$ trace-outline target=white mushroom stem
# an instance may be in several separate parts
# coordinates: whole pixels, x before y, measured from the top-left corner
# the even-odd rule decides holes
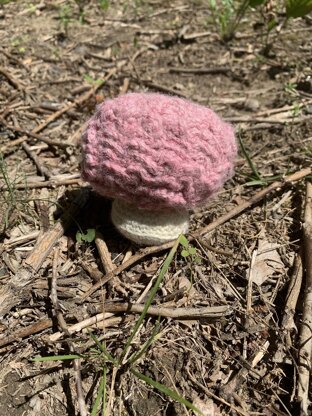
[[[185,210],[155,211],[148,211],[140,209],[135,206],[117,199],[113,201],[111,217],[113,224],[122,235],[132,241],[140,245],[159,245],[176,239],[179,235],[187,232],[189,223],[189,213]]]

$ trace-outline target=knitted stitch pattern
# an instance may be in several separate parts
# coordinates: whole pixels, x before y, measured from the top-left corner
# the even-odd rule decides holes
[[[212,110],[180,98],[150,93],[130,93],[105,102],[98,106],[96,113],[89,121],[82,138],[83,155],[82,170],[82,177],[90,183],[97,192],[108,197],[116,197],[142,208],[164,210],[174,208],[182,208],[189,209],[203,204],[232,176],[234,161],[237,151],[236,141],[232,127],[220,119]]]
[[[137,209],[136,207],[118,199],[113,200],[111,216],[113,223],[119,232],[125,237],[135,242],[140,245],[159,245],[176,239],[179,235],[188,232],[189,216],[187,211],[183,210],[157,211],[155,212]]]

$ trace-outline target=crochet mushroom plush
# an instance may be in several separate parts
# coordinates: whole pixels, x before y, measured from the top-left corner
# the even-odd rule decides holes
[[[223,186],[224,182],[232,176],[237,147],[233,129],[208,108],[177,97],[153,93],[131,93],[104,101],[99,105],[94,115],[89,121],[82,138],[83,159],[82,164],[82,176],[99,194],[113,199],[111,218],[113,223],[122,235],[141,245],[157,245],[173,240],[188,230],[189,212],[193,208],[202,206]]]

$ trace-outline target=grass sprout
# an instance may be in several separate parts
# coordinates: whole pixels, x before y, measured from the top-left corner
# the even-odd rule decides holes
[[[251,171],[251,175],[250,173],[248,174],[242,173],[242,175],[246,177],[250,180],[244,184],[247,186],[268,186],[269,184],[270,183],[280,179],[284,176],[282,175],[275,175],[267,177],[263,177],[259,172],[256,166],[253,162],[252,159],[247,151],[240,135],[241,134],[238,134],[238,138],[241,149]]]
[[[128,339],[126,345],[123,350],[120,356],[119,360],[119,364],[121,364],[134,338],[137,334],[142,324],[147,313],[148,309],[153,301],[161,283],[173,259],[178,247],[180,243],[181,237],[179,237],[166,258],[160,271],[157,279],[154,285],[151,290],[151,291],[144,308],[138,320],[135,325],[131,335]]]
[[[162,384],[139,372],[133,369],[131,369],[131,373],[141,380],[165,394],[169,397],[183,405],[184,405],[189,409],[194,411],[192,412],[199,414],[200,416],[204,416],[205,415],[190,402],[184,398],[182,397],[176,392],[170,389]]]

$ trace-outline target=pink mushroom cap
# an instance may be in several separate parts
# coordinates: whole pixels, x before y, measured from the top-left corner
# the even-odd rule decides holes
[[[100,194],[107,197],[118,198],[146,210],[189,209],[204,205],[223,185],[233,174],[234,162],[237,152],[237,144],[232,126],[224,122],[210,109],[181,98],[153,93],[131,93],[107,100],[98,106],[95,114],[89,121],[82,138],[83,157],[82,168],[82,176]]]

